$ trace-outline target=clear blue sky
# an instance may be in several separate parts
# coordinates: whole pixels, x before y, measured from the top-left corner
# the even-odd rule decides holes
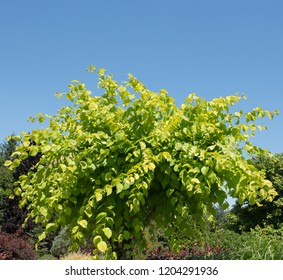
[[[264,121],[269,127],[268,131],[259,132],[253,142],[259,146],[275,152],[283,152],[282,138],[283,132],[283,1],[266,1],[240,0],[236,1],[200,0],[178,0],[170,1],[152,0],[134,1],[130,0],[110,1],[82,0],[16,1],[1,1],[0,18],[0,103],[0,141],[13,132],[28,131],[38,127],[27,122],[28,117],[39,112],[53,114],[64,104],[53,96],[55,92],[66,91],[68,83],[74,79],[82,80],[95,94],[97,80],[95,76],[84,71],[91,64],[106,68],[108,73],[113,73],[118,82],[125,80],[130,72],[152,90],[167,89],[179,104],[191,91],[207,99],[233,94],[238,92],[247,94],[248,99],[239,106],[246,110],[259,106],[269,110],[280,109],[281,115],[272,121]]]

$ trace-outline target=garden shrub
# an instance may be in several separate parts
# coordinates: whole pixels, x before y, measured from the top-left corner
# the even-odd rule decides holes
[[[228,230],[222,229],[217,229],[212,232],[207,232],[204,236],[204,242],[201,240],[190,246],[184,246],[179,252],[173,252],[166,247],[160,246],[152,250],[147,251],[146,259],[151,260],[276,260],[283,259],[283,229],[274,229],[270,226],[263,228],[259,227],[259,226],[249,232],[244,232],[241,234]]]
[[[220,260],[227,259],[227,251],[223,248],[219,246],[213,247],[207,244],[204,246],[200,246],[196,243],[190,248],[182,248],[179,252],[175,253],[168,249],[163,249],[160,247],[151,251],[150,250],[147,254],[147,260]]]
[[[40,225],[38,225],[32,229],[30,233],[30,239],[35,245],[36,243],[36,248],[37,258],[40,259],[57,259],[50,252],[53,245],[54,240],[57,235],[56,233],[52,233],[48,234],[44,241],[41,241],[39,244],[37,237],[40,232],[42,232],[42,226]]]
[[[195,244],[197,239],[199,244],[203,244],[204,239],[204,235],[202,230],[192,218],[191,216],[188,216],[188,220],[181,225],[178,225],[176,222],[171,224],[172,227],[177,228],[171,236],[171,240],[173,240],[175,251],[181,250],[183,248],[190,248]],[[168,251],[173,247],[169,239],[165,233],[169,228],[162,228],[158,227],[154,221],[151,221],[149,226],[145,227],[143,234],[146,241],[146,250],[141,251],[134,247],[135,254],[134,255],[134,259],[143,259],[147,258],[148,252],[152,252],[158,248],[163,252]]]
[[[283,259],[283,230],[272,229],[272,227],[260,228],[262,227],[257,227],[249,232],[244,232],[240,234],[234,232],[229,230],[220,229],[210,233],[206,237],[206,241],[212,246],[218,245],[227,250],[226,258],[232,260],[270,260]]]
[[[34,250],[32,245],[26,240],[25,240],[16,234],[9,234],[4,232],[0,232],[0,260],[31,260],[36,259],[36,254]]]
[[[67,232],[67,227],[65,227],[59,232],[58,236],[55,237],[50,251],[53,256],[57,258],[59,258],[67,254],[70,244],[70,238]]]
[[[264,227],[257,226],[253,229],[251,229],[251,234],[262,237],[263,238],[268,238],[277,239],[282,241],[283,237],[283,225],[281,225],[281,227],[275,229],[272,225],[268,225]]]

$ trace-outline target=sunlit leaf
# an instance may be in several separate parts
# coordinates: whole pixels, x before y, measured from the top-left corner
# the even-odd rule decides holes
[[[97,244],[97,248],[103,253],[107,250],[107,246],[106,242],[102,241],[101,241]]]
[[[107,238],[111,238],[112,234],[112,232],[110,228],[106,227],[107,228],[103,228],[102,230],[105,235]]]
[[[78,223],[81,227],[86,228],[87,228],[88,224],[89,223],[85,220],[80,220]]]

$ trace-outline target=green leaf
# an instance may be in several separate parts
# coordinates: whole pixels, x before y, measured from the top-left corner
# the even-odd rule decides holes
[[[178,197],[174,196],[176,197],[172,197],[170,200],[172,206],[174,206],[178,200]]]
[[[131,235],[129,231],[123,231],[123,236],[126,241],[130,239],[131,237]]]
[[[82,170],[84,170],[88,168],[88,164],[84,161],[80,161],[80,164],[82,168]]]
[[[141,150],[147,149],[146,148],[146,144],[142,141],[138,144],[140,144]]]
[[[45,218],[47,216],[48,212],[47,208],[42,206],[43,207],[40,207],[39,211]]]
[[[61,204],[57,204],[56,203],[55,208],[58,212],[61,212],[63,210],[63,206]]]
[[[44,154],[45,153],[51,150],[52,147],[50,145],[46,145],[42,147],[41,150]]]
[[[123,190],[126,190],[130,187],[131,183],[128,179],[125,179],[123,183]]]
[[[69,166],[71,166],[75,165],[74,159],[73,161],[70,157],[66,157],[67,162]]]
[[[23,144],[24,147],[29,147],[30,143],[30,141],[24,141]]]
[[[62,194],[62,198],[64,199],[68,199],[71,195],[71,191],[68,189],[67,189],[63,191]]]
[[[122,233],[118,235],[118,242],[121,243],[124,239],[124,235]]]
[[[112,234],[112,232],[110,228],[106,227],[102,229],[103,232],[107,238],[111,238]]]
[[[116,186],[116,192],[117,194],[123,191],[123,187],[124,188],[122,184],[120,183],[119,182]]]
[[[73,227],[71,232],[73,233],[71,234],[76,234],[78,232],[79,226],[74,226],[76,227]]]
[[[102,193],[102,189],[97,189],[95,192],[95,197],[97,202],[101,201],[103,197]]]
[[[109,196],[112,192],[112,186],[111,185],[107,185],[106,184],[105,189],[107,196]]]
[[[267,193],[264,189],[260,189],[260,195],[262,199],[266,199],[267,197]]]
[[[12,153],[11,157],[16,157],[21,155],[21,152],[17,151],[16,151]]]
[[[66,168],[72,172],[75,172],[77,168],[76,166],[69,166]]]
[[[36,114],[37,118],[38,116],[38,120],[40,123],[44,122],[45,118],[41,113]]]
[[[122,140],[125,138],[125,134],[124,131],[117,131],[115,134],[115,138],[117,141],[121,141]]]
[[[85,238],[83,233],[78,231],[74,236],[76,240],[77,238],[78,242],[81,242],[79,243],[83,242]]]
[[[209,167],[203,166],[201,169],[202,174],[205,175],[208,173],[209,169]]]
[[[88,222],[85,220],[81,220],[77,223],[82,227],[85,228],[87,228]]]
[[[61,97],[62,99],[63,93],[55,93],[55,95],[60,101]]]
[[[11,195],[12,191],[11,189],[7,189],[4,191],[4,195],[9,197]]]
[[[39,148],[35,146],[30,146],[30,155],[32,156],[36,156],[39,151]]]
[[[140,208],[140,203],[138,199],[134,198],[133,201],[133,208],[134,212],[138,212]]]
[[[194,179],[193,177],[191,181],[197,184],[201,184],[200,183],[199,179],[195,178]]]
[[[98,235],[94,237],[93,240],[94,245],[97,246],[99,242],[103,241],[102,240],[102,237]]]
[[[155,165],[155,164],[150,162],[148,166],[148,167],[150,170],[154,170],[156,166]]]
[[[172,158],[169,152],[162,152],[163,157],[168,161],[170,161]]]
[[[20,166],[21,162],[19,159],[15,159],[12,163],[11,167],[14,169],[15,168],[19,166]]]
[[[60,167],[63,172],[65,172],[67,168],[65,164],[60,164]]]
[[[96,66],[91,64],[90,66],[89,64],[89,67],[87,69],[88,72],[95,72],[96,70]]]
[[[41,233],[38,237],[38,240],[39,242],[46,238],[46,232]]]
[[[97,245],[97,247],[99,250],[100,251],[103,253],[105,253],[107,250],[107,246],[106,242],[102,241],[100,241]]]
[[[21,188],[17,187],[15,187],[14,191],[15,195],[20,196],[22,192]]]
[[[279,194],[273,189],[270,189],[270,191],[269,189],[267,193],[269,194],[267,195],[276,196]]]
[[[96,223],[99,223],[108,215],[104,212],[99,213],[96,217]]]
[[[99,76],[103,76],[105,73],[105,69],[104,68],[100,68],[98,71]]]
[[[56,226],[55,223],[50,223],[46,225],[46,231],[52,231],[55,227]]]
[[[91,208],[87,208],[84,212],[87,216],[89,218],[91,218],[93,216],[93,212],[92,212]]]

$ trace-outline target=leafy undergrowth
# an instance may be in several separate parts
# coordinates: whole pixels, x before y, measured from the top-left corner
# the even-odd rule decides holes
[[[208,233],[205,238],[205,242],[198,243],[196,242],[190,246],[185,246],[178,252],[174,252],[168,249],[168,246],[159,246],[146,252],[146,259],[149,260],[283,260],[283,228],[276,230],[271,227],[259,228],[261,227],[257,227],[251,231],[239,234],[229,230],[220,229],[213,232]]]
[[[222,260],[227,258],[228,251],[227,250],[223,248],[218,246],[214,247],[212,247],[208,244],[202,247],[198,247],[196,243],[192,248],[182,248],[179,252],[175,253],[169,250],[170,249],[165,249],[160,247],[156,249],[147,252],[147,260]]]

